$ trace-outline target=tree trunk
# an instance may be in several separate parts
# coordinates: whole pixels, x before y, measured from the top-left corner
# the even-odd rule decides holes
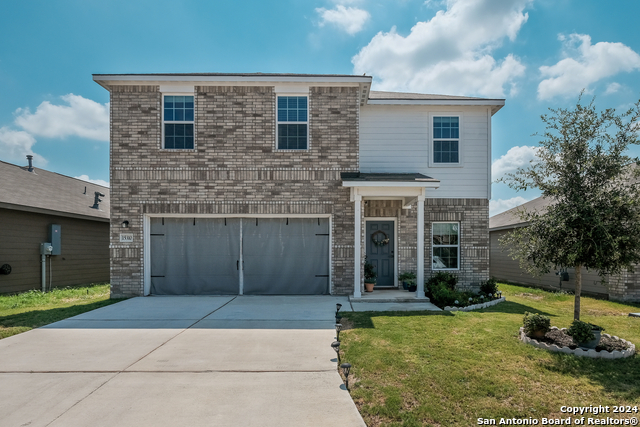
[[[575,268],[575,292],[574,315],[574,320],[580,320],[580,300],[582,280],[581,273],[581,265],[576,265]]]

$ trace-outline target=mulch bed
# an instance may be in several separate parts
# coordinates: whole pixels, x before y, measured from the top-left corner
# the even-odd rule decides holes
[[[553,329],[545,334],[545,338],[537,339],[540,342],[544,342],[548,344],[554,344],[560,347],[568,347],[572,350],[578,348],[572,337],[568,335],[565,331],[558,329]],[[628,349],[629,345],[619,340],[602,335],[599,343],[595,349],[597,352],[602,351],[622,351]]]

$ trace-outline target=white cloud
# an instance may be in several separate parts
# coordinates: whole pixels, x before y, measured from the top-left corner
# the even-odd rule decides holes
[[[605,95],[613,94],[619,92],[622,87],[619,83],[614,82],[612,83],[608,84],[605,92]]]
[[[523,11],[531,0],[448,0],[446,11],[441,10],[429,21],[417,23],[407,36],[399,35],[394,27],[388,33],[380,32],[352,59],[355,74],[367,73],[376,77],[376,90],[413,91],[459,95],[479,94],[483,96],[500,97],[505,95],[505,86],[513,94],[516,88],[515,79],[524,74],[525,66],[512,54],[497,60],[490,54],[507,38],[513,42],[529,15]]]
[[[508,173],[513,173],[519,168],[524,167],[537,159],[537,153],[540,147],[534,147],[524,145],[526,146],[519,146],[513,147],[504,155],[492,163],[492,180],[495,181]]]
[[[322,27],[328,23],[336,26],[351,35],[355,34],[363,29],[364,25],[370,18],[370,14],[365,10],[353,7],[346,7],[343,5],[338,5],[333,9],[317,8],[316,12],[320,15],[321,19],[319,26]]]
[[[109,182],[103,180],[97,179],[90,179],[88,175],[81,175],[74,177],[74,178],[89,182],[95,184],[107,187],[109,187]]]
[[[503,212],[515,207],[523,204],[529,201],[529,200],[519,196],[504,200],[502,199],[490,200],[489,211],[489,215],[492,216]]]
[[[108,103],[104,105],[78,95],[68,94],[60,98],[69,105],[54,105],[47,101],[41,103],[33,114],[28,108],[16,110],[15,124],[21,127],[30,134],[52,138],[61,138],[73,136],[103,141],[109,141],[109,107]]]
[[[6,127],[0,127],[0,159],[4,161],[22,165],[27,165],[26,155],[30,154],[34,156],[34,166],[39,167],[43,166],[48,162],[45,158],[33,152],[32,147],[36,142],[35,138],[27,132],[13,130]]]
[[[629,72],[640,69],[640,56],[630,48],[621,43],[599,42],[592,46],[590,35],[572,34],[567,37],[560,35],[559,40],[563,41],[564,54],[565,58],[554,65],[539,67],[543,79],[538,86],[538,98],[542,100],[550,99],[556,96],[577,96],[582,89],[586,88],[602,79],[624,72]]]

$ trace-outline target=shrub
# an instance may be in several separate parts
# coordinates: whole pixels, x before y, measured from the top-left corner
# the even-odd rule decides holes
[[[576,343],[585,343],[591,341],[595,339],[595,335],[593,334],[593,330],[603,331],[604,329],[602,327],[578,320],[574,320],[571,325],[571,327],[567,330],[567,334],[571,336]]]
[[[441,308],[444,308],[445,306],[449,306],[460,305],[455,303],[455,301],[461,301],[462,299],[459,292],[450,289],[445,286],[437,286],[434,290],[430,299],[432,303]]]
[[[365,281],[368,283],[376,283],[377,274],[374,269],[374,266],[368,261],[366,257],[365,256],[364,273]]]
[[[498,287],[496,279],[492,277],[492,278],[489,279],[481,283],[480,288],[480,293],[481,293],[487,296],[491,294],[492,296],[496,296],[496,295],[498,291]]]
[[[405,282],[410,285],[415,285],[416,281],[416,274],[413,272],[403,272],[398,278],[400,282]]]
[[[434,288],[439,284],[443,283],[447,288],[451,290],[455,290],[456,285],[457,281],[457,277],[451,273],[445,272],[438,272],[426,281],[425,284],[426,289],[430,289]]]
[[[525,315],[523,321],[524,330],[527,335],[531,335],[535,331],[544,331],[546,334],[550,329],[550,317],[546,316],[536,313],[525,312]]]

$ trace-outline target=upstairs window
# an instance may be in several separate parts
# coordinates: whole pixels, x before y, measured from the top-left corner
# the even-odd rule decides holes
[[[277,150],[306,150],[308,147],[308,96],[277,96]]]
[[[459,163],[459,117],[455,116],[447,117],[438,116],[433,118],[433,163],[439,164],[454,163]]]
[[[163,134],[164,144],[163,148],[168,149],[194,149],[194,96],[165,95],[163,99]]]

